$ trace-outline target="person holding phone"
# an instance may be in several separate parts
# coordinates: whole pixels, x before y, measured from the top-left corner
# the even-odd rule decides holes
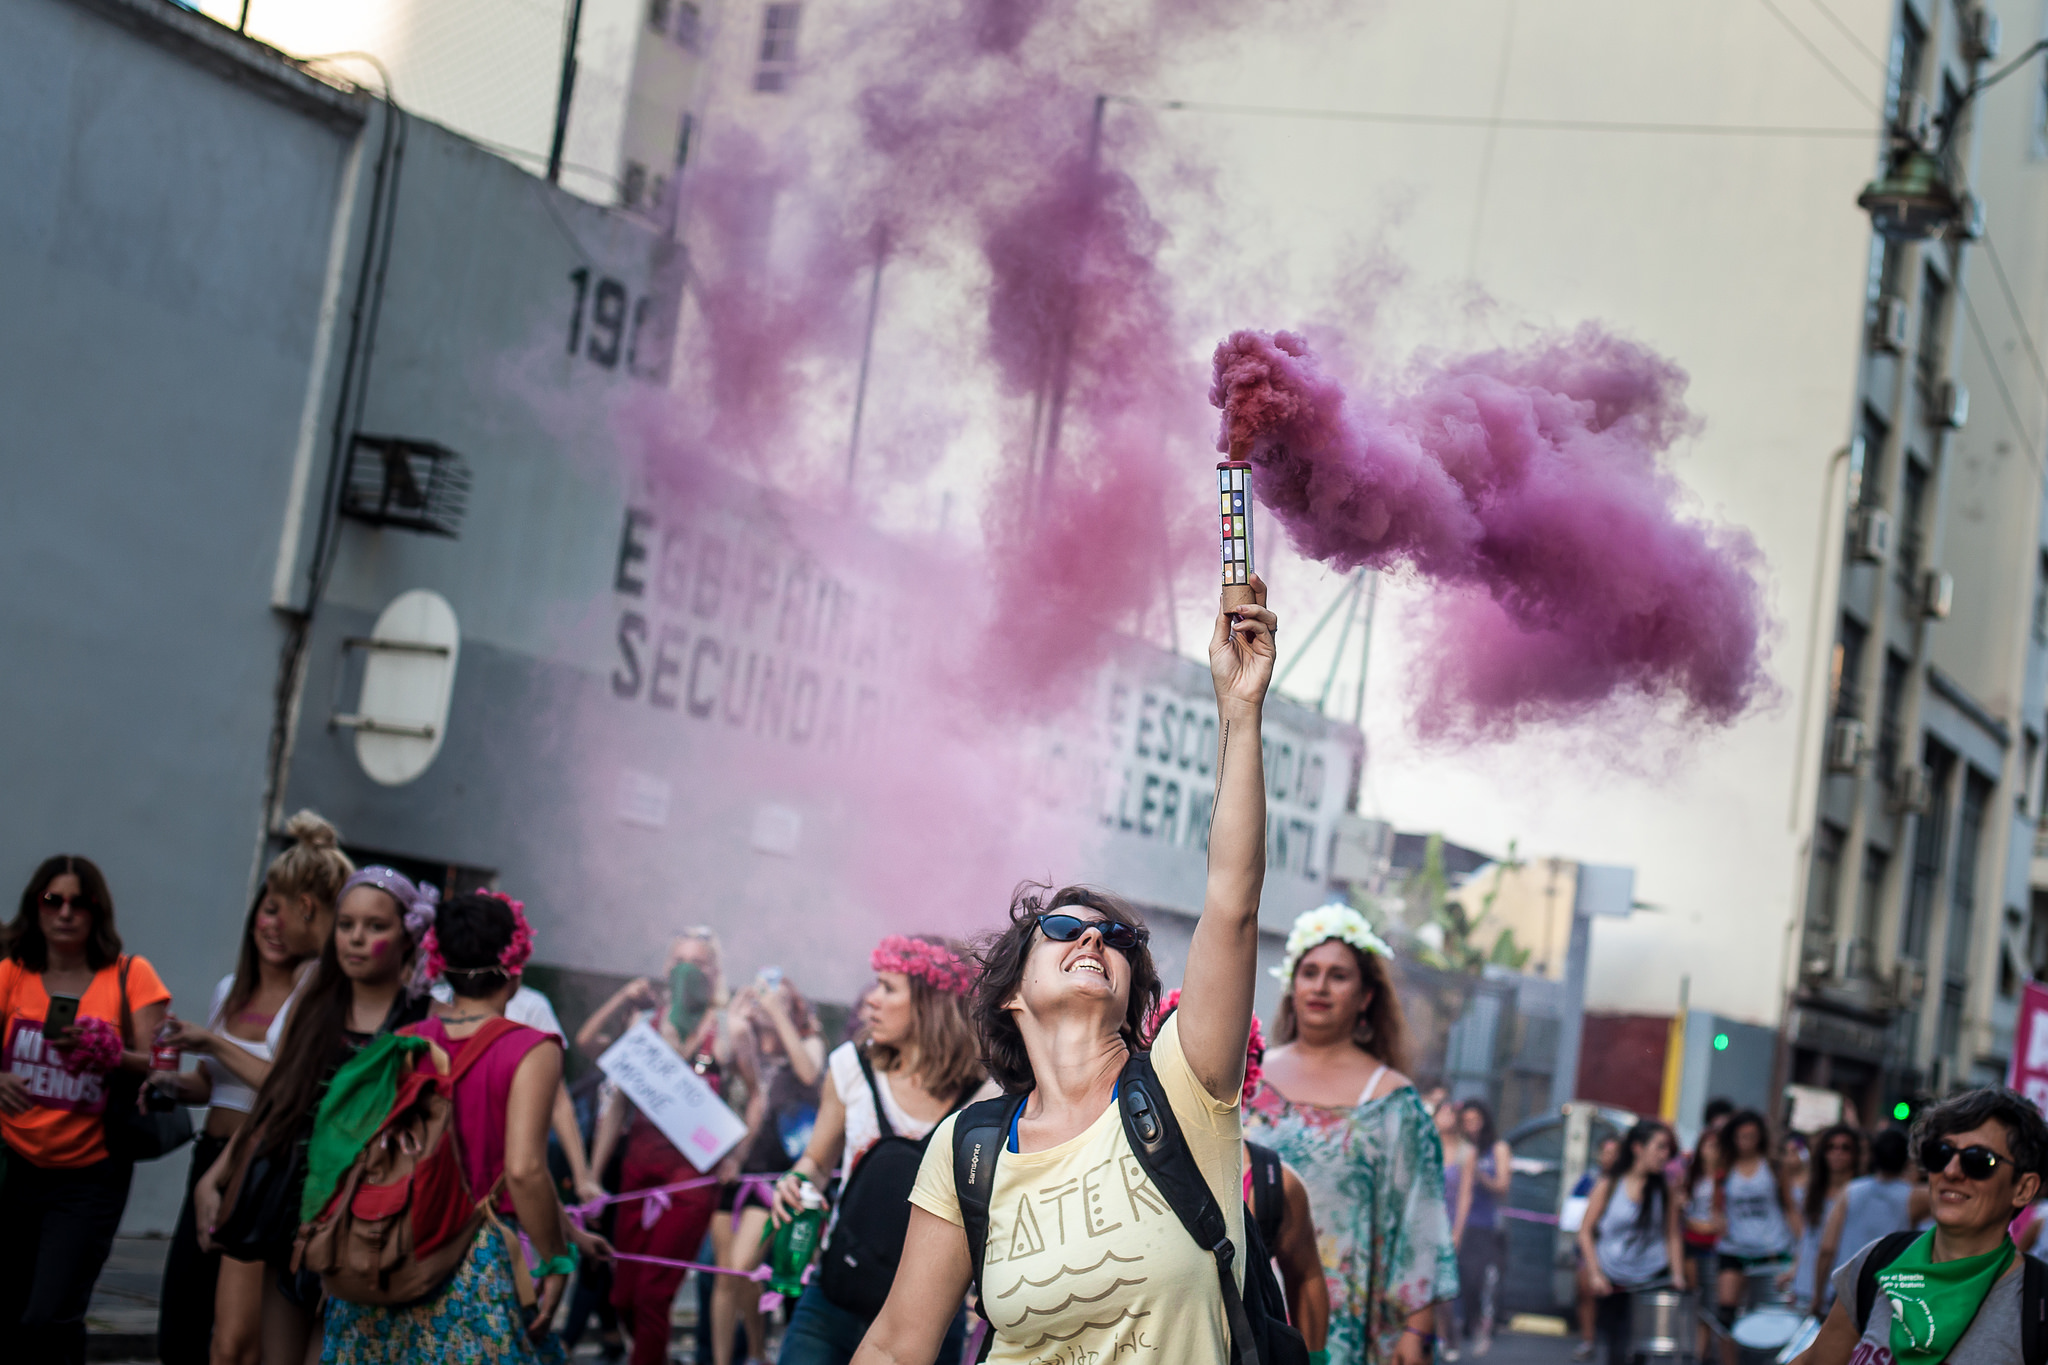
[[[123,954],[110,891],[102,872],[85,857],[59,854],[38,865],[22,893],[17,915],[5,932],[6,959],[0,962],[0,1133],[6,1170],[0,1196],[0,1338],[25,1361],[83,1362],[87,1302],[108,1253],[127,1198],[133,1163],[110,1153],[104,1136],[110,1073],[120,1069],[148,1073],[150,1044],[164,1019],[171,995],[145,958]]]

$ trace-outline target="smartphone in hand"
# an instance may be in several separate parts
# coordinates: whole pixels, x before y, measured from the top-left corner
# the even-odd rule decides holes
[[[80,997],[51,993],[43,1027],[44,1038],[51,1038],[76,1024]]]

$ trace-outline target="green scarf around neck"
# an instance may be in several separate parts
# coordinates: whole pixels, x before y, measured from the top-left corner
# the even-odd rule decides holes
[[[2009,1237],[1991,1251],[1977,1256],[1940,1262],[1933,1261],[1933,1230],[1916,1240],[1875,1278],[1891,1306],[1890,1346],[1897,1365],[1936,1365],[1948,1357],[1971,1324],[1993,1284],[2010,1267],[2017,1253]]]

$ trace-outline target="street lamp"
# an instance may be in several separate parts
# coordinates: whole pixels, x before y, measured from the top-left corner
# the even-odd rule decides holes
[[[1970,236],[1972,214],[1966,211],[1967,195],[1959,194],[1949,180],[1945,154],[1966,110],[1978,94],[2009,75],[2048,48],[2048,39],[2042,39],[1992,76],[1972,83],[1959,101],[1940,118],[1940,143],[1931,151],[1899,122],[1892,127],[1893,151],[1884,175],[1867,185],[1856,201],[1871,217],[1874,230],[1892,240],[1919,241],[1959,227]]]

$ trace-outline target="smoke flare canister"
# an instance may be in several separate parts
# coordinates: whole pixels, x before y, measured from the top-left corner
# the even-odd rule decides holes
[[[1247,461],[1232,459],[1217,463],[1221,511],[1221,533],[1222,603],[1227,608],[1251,603],[1254,599],[1250,582],[1253,571],[1253,513],[1250,480],[1252,465]]]

